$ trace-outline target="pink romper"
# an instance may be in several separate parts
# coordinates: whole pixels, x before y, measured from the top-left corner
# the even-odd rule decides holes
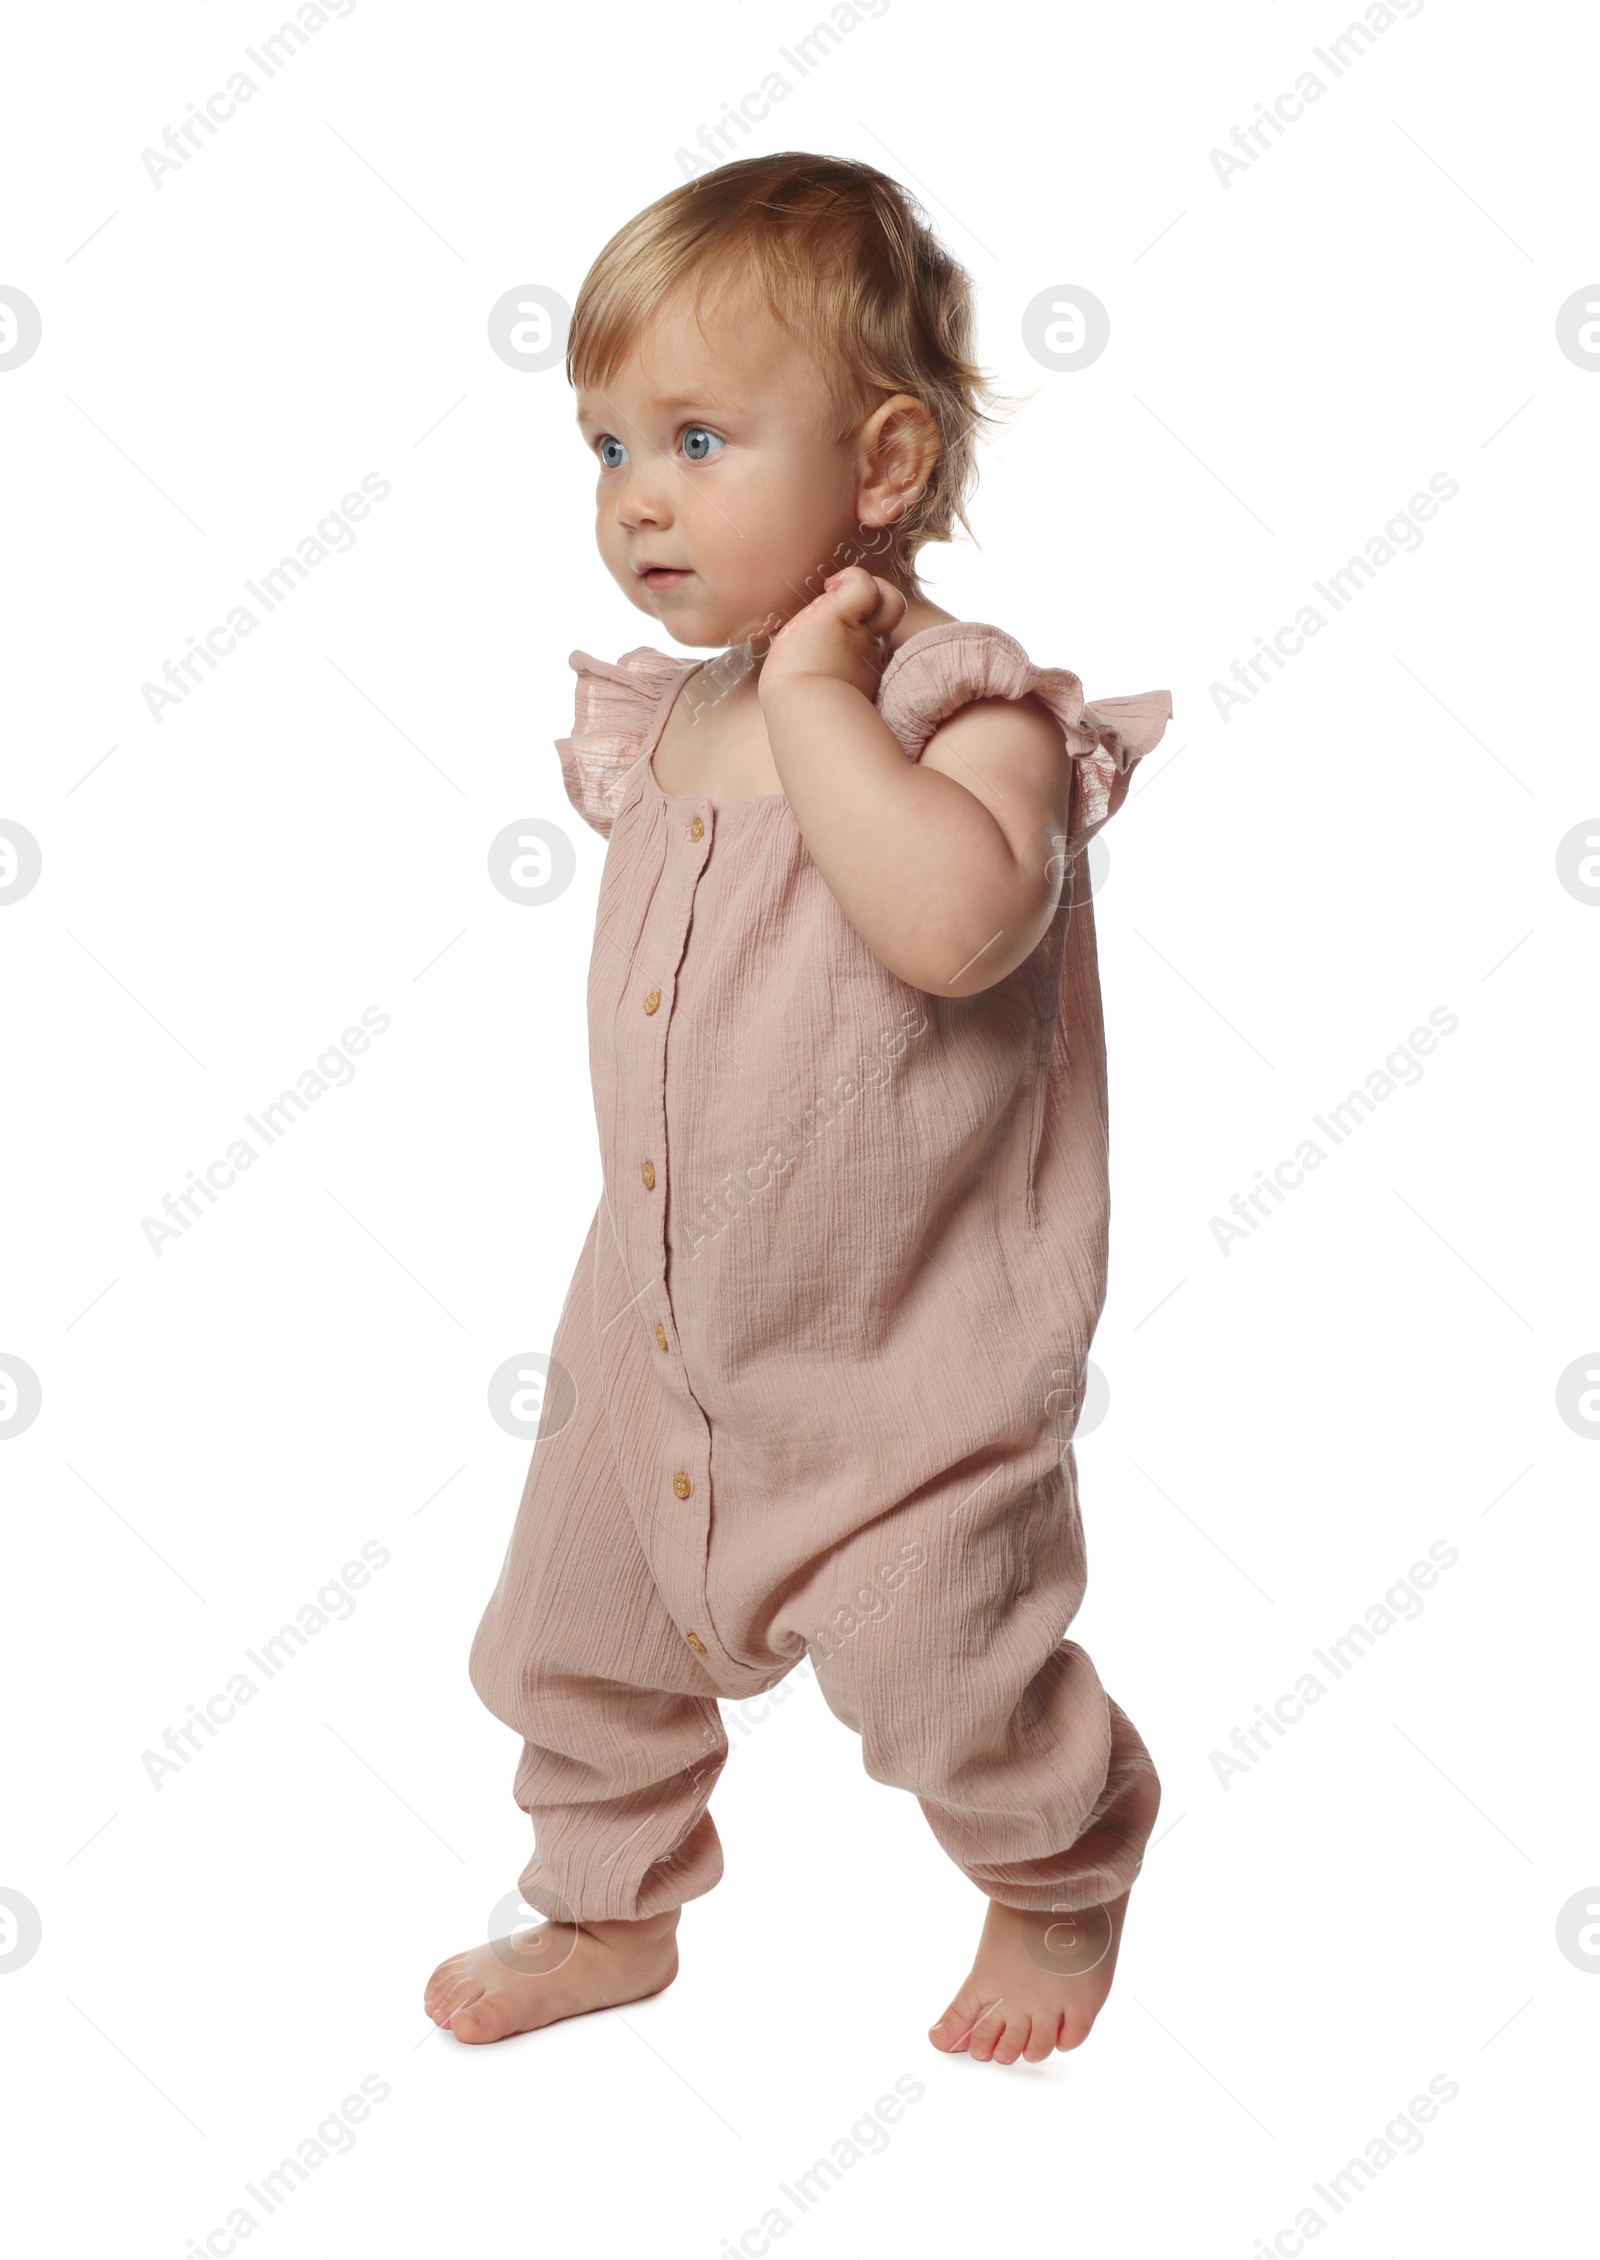
[[[527,1903],[556,1919],[641,1918],[710,1890],[723,1868],[708,1799],[729,1749],[717,1702],[768,1690],[809,1653],[827,1705],[860,1735],[868,1773],[916,1794],[939,1843],[983,1894],[1017,1908],[1075,1910],[1118,1895],[1136,1876],[1160,1794],[1145,1744],[1066,1632],[1087,1577],[1071,1436],[1105,1288],[1109,1205],[1106,1072],[1094,929],[1081,847],[1122,802],[1133,763],[1159,741],[1172,709],[1165,692],[1086,705],[1075,674],[1039,668],[997,627],[953,622],[905,641],[883,672],[876,707],[911,760],[943,720],[974,698],[1035,696],[1056,717],[1074,774],[1061,909],[1029,958],[982,994],[957,999],[916,990],[873,957],[822,880],[783,794],[731,802],[663,795],[649,761],[678,692],[702,661],[635,648],[613,666],[578,652],[575,731],[558,745],[568,797],[607,842],[588,989],[591,1066],[604,1184],[552,1342],[552,1376],[506,1561],[471,1650],[472,1684],[524,1741],[514,1795],[533,1820],[536,1850],[519,1882]]]

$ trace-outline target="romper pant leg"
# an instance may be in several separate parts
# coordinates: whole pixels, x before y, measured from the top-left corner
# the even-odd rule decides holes
[[[487,1708],[525,1738],[513,1794],[534,1823],[536,1851],[518,1882],[526,1902],[556,1920],[641,1919],[711,1890],[722,1874],[721,1844],[706,1805],[729,1750],[717,1703],[656,1590],[614,1467],[594,1347],[593,1271],[596,1224],[592,1225],[551,1348],[576,1385],[576,1408],[551,1435],[544,1431],[562,1393],[549,1392],[504,1567],[474,1639],[468,1671]]]
[[[985,1896],[1021,1910],[1075,1911],[1121,1896],[1138,1872],[1160,1801],[1159,1779],[1140,1735],[1103,1688],[1085,1650],[1062,1636],[1082,1598],[1087,1573],[1071,1446],[1032,1477],[1011,1467],[959,1470],[858,1533],[823,1563],[790,1617],[811,1645],[818,1683],[831,1710],[861,1735],[865,1768],[874,1778],[913,1791],[941,1846]]]

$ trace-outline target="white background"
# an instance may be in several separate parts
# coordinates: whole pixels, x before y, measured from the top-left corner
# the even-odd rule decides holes
[[[528,1855],[510,1736],[469,1688],[465,1655],[505,1547],[529,1451],[489,1417],[488,1376],[548,1342],[600,1186],[581,1000],[603,846],[566,803],[551,740],[571,726],[569,652],[663,642],[602,571],[566,381],[494,357],[487,310],[528,283],[572,297],[604,239],[682,177],[678,154],[817,20],[804,6],[429,9],[359,0],[157,188],[140,158],[283,20],[242,0],[14,14],[6,31],[1,279],[40,308],[39,350],[0,378],[7,683],[0,815],[40,843],[40,882],[0,915],[8,1086],[0,1349],[39,1377],[39,1416],[3,1444],[7,1759],[0,1883],[39,1911],[40,1949],[3,1979],[7,2182],[30,2248],[180,2259],[369,2075],[389,2087],[358,2135],[256,2228],[252,2253],[625,2248],[712,2260],[907,2073],[926,2091],[783,2241],[817,2256],[1018,2248],[1249,2260],[1314,2205],[1344,2258],[1555,2250],[1577,2206],[1600,1962],[1558,1950],[1558,1913],[1600,1878],[1592,1787],[1596,1441],[1558,1413],[1558,1378],[1596,1350],[1592,1051],[1598,909],[1559,880],[1557,846],[1600,807],[1592,697],[1598,371],[1558,349],[1557,308],[1596,281],[1592,23],[1576,8],[1423,5],[1336,79],[1312,57],[1352,19],[1309,0],[1018,13],[892,0],[729,153],[793,147],[868,158],[912,185],[979,292],[984,360],[1025,403],[984,457],[972,544],[926,554],[930,593],[1109,695],[1170,686],[1178,717],[1108,834],[1098,909],[1112,1079],[1111,1294],[1094,1350],[1110,1409],[1079,1444],[1092,1588],[1075,1630],[1154,1751],[1166,1792],[1108,2009],[1082,2051],[1006,2071],[938,2057],[924,2033],[966,1970],[982,1904],[799,1673],[781,1706],[740,1719],[715,1805],[728,1872],[683,1919],[683,1975],[657,1999],[481,2051],[432,2032],[419,1997],[437,1959],[476,1940]],[[141,1226],[370,1005],[393,1021],[359,1067],[158,1257]],[[157,724],[140,692],[371,471],[393,491],[329,561]],[[1460,493],[1257,697],[1222,717],[1210,690],[1440,471]],[[358,1601],[158,1789],[142,1760],[370,1540],[391,1553]],[[1224,1255],[1210,1225],[1441,1005],[1460,1025],[1312,1177]],[[1318,1705],[1224,1787],[1212,1757],[1441,1539],[1460,1558]],[[1022,309],[1056,285],[1091,289],[1111,312],[1107,352],[1066,374],[1025,352]],[[578,877],[541,909],[490,886],[488,842],[533,817],[572,837]],[[1339,2214],[1313,2194],[1440,2073],[1460,2092]],[[1311,67],[1327,93],[1224,186],[1208,153]]]

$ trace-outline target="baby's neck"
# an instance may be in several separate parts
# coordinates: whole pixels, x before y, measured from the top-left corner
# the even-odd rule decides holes
[[[732,647],[705,664],[700,680],[701,686],[722,696],[754,692],[771,638],[762,635]],[[908,596],[906,613],[887,638],[891,653],[931,627],[952,622],[956,616],[920,596]]]

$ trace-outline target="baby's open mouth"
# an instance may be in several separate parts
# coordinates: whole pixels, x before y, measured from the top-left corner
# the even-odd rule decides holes
[[[643,567],[643,577],[652,591],[661,591],[675,588],[691,577],[691,569],[662,566]]]

